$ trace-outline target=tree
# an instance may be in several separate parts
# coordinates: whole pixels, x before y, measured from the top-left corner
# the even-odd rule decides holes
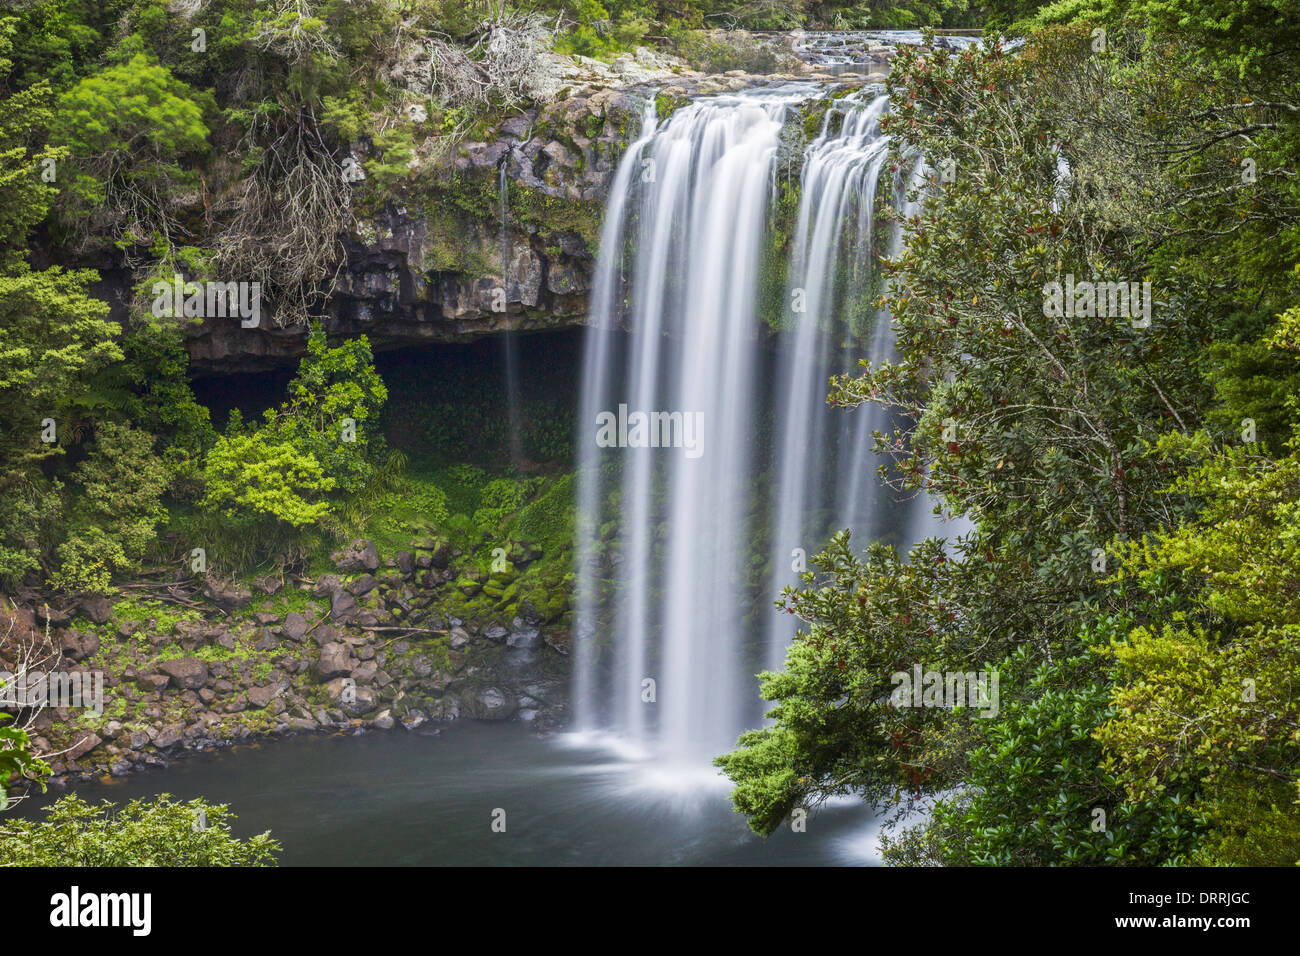
[[[96,428],[96,442],[88,457],[77,466],[75,478],[81,494],[72,510],[72,527],[68,538],[58,547],[62,565],[50,581],[55,587],[70,591],[107,591],[111,575],[134,570],[156,540],[158,526],[167,519],[162,500],[168,481],[167,469],[153,452],[153,435],[130,426],[104,420]]]
[[[95,807],[73,794],[64,797],[46,809],[44,821],[9,820],[0,826],[0,854],[10,866],[271,866],[281,846],[266,832],[243,841],[233,836],[230,827],[234,817],[226,804],[209,804],[203,800],[175,801],[168,793],[151,800],[135,799],[119,810],[107,801]]]
[[[42,475],[38,463],[63,452],[63,443],[71,439],[69,419],[61,415],[73,399],[84,392],[86,378],[123,355],[115,341],[118,325],[108,320],[108,303],[90,297],[85,289],[96,276],[90,271],[66,272],[56,266],[39,273],[21,266],[0,278],[0,438],[0,492],[10,504],[0,514],[0,581],[14,581],[38,567],[50,536],[49,524],[59,514],[58,492],[61,486]]]
[[[122,248],[153,244],[158,236],[168,243],[181,233],[178,208],[193,203],[201,182],[190,162],[206,150],[208,131],[200,98],[165,67],[141,53],[84,79],[61,96],[51,126],[51,142],[70,152],[59,208],[62,223],[77,237],[77,245],[85,247],[110,237]]]
[[[237,414],[207,454],[204,467],[205,494],[200,505],[249,525],[240,531],[264,535],[269,548],[319,524],[336,510],[340,493],[357,493],[365,487],[373,472],[373,460],[384,446],[383,437],[373,432],[388,391],[375,370],[368,340],[364,336],[331,348],[318,324],[309,336],[307,353],[281,407],[266,410],[262,424],[247,429]]]

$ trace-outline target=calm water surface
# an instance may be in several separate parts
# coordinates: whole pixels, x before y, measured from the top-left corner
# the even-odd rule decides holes
[[[726,783],[709,767],[674,772],[652,763],[622,759],[592,742],[561,735],[542,739],[525,725],[468,722],[433,736],[378,732],[355,737],[305,736],[183,757],[170,767],[76,788],[82,798],[120,802],[165,792],[182,799],[197,797],[228,804],[238,817],[234,830],[243,837],[269,829],[283,846],[282,865],[871,865],[877,863],[874,819],[867,808],[845,801],[810,813],[804,834],[783,829],[764,842],[730,808]],[[506,833],[492,833],[493,810],[506,810]],[[39,803],[35,799],[23,805],[24,815],[33,815]]]

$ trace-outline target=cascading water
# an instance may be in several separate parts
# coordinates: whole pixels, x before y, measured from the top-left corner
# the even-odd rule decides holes
[[[793,547],[814,553],[832,529],[866,521],[870,534],[880,530],[872,475],[871,430],[885,422],[869,407],[846,413],[826,409],[829,375],[852,370],[858,357],[883,358],[893,347],[886,317],[863,305],[874,299],[877,186],[889,147],[879,128],[886,98],[847,97],[834,103],[802,162],[800,205],[788,274],[786,329],[770,345],[759,306],[764,256],[776,195],[776,166],[783,126],[796,104],[820,92],[806,84],[790,84],[694,102],[660,126],[648,108],[642,134],[619,163],[606,214],[588,333],[580,422],[579,545],[575,702],[578,730],[606,730],[641,754],[667,762],[700,763],[733,746],[737,734],[762,718],[755,672],[779,665],[794,628],[764,611],[786,582]],[[670,438],[668,423],[699,423],[698,449],[637,438],[638,413],[646,415],[651,438]],[[600,422],[617,422],[617,442],[596,441]],[[901,512],[888,524],[905,530],[910,520]]]
[[[507,324],[502,340],[505,376],[505,388],[508,417],[510,463],[518,469],[523,460],[521,402],[519,385],[517,344],[514,330]],[[507,165],[510,154],[508,151],[499,162],[498,183],[500,227],[499,252],[501,260],[503,298],[508,299],[512,268],[511,249],[508,232],[508,215],[509,211]]]
[[[880,121],[888,106],[887,96],[877,96],[864,105],[854,97],[827,110],[819,136],[806,151],[801,179],[800,201],[787,298],[803,307],[793,311],[794,326],[784,347],[778,386],[779,415],[772,545],[773,589],[796,583],[798,571],[832,527],[852,526],[869,505],[856,483],[866,467],[871,431],[880,421],[874,408],[857,408],[828,423],[823,413],[830,374],[849,370],[860,349],[836,349],[837,324],[831,320],[856,305],[870,300],[868,285],[874,276],[875,198],[880,173],[888,153],[888,139],[880,132]],[[787,616],[770,613],[765,667],[778,668],[794,629]],[[888,356],[887,319],[873,312],[873,322],[864,330],[869,341],[867,355],[873,362]]]

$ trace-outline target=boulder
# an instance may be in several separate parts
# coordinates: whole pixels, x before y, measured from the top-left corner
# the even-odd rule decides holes
[[[338,643],[331,643],[322,647],[317,666],[318,673],[322,679],[328,680],[332,678],[348,675],[351,671],[350,656],[350,650],[346,645]]]
[[[157,733],[153,740],[154,746],[161,750],[169,749],[179,744],[182,738],[182,727],[178,724],[174,724],[163,728]]]
[[[277,575],[270,574],[256,578],[253,582],[253,588],[266,595],[273,595],[279,592],[284,586],[282,578]]]
[[[88,732],[79,738],[68,751],[68,757],[72,760],[77,760],[85,754],[92,750],[103,742],[101,738],[95,733]]]
[[[84,633],[73,631],[67,631],[63,636],[60,642],[61,649],[63,656],[74,661],[80,661],[92,655],[98,650],[100,642],[98,636],[93,632]]]
[[[345,572],[375,571],[381,566],[376,547],[373,542],[366,539],[357,539],[352,542],[348,549],[340,554],[336,553],[332,557],[338,570]]]
[[[366,595],[377,587],[379,582],[375,576],[366,572],[352,581],[346,586],[346,590],[354,596],[358,597]]]
[[[312,595],[318,597],[323,597],[330,596],[342,587],[341,581],[338,575],[330,574],[323,574],[315,583],[311,590]]]
[[[177,687],[186,690],[196,690],[204,686],[208,679],[208,672],[206,664],[197,658],[189,657],[164,662],[159,665],[159,670],[170,677]]]
[[[285,616],[282,628],[285,638],[299,643],[305,639],[308,629],[306,619],[299,612],[291,612]]]
[[[516,704],[499,689],[495,687],[487,687],[476,693],[472,698],[470,702],[472,706],[471,715],[477,719],[492,720],[504,720],[512,716],[516,710]]]
[[[267,685],[250,688],[247,694],[248,705],[254,709],[261,709],[266,707],[280,694],[282,689],[280,685]]]
[[[214,575],[210,574],[206,577],[203,592],[205,597],[220,608],[228,613],[240,610],[248,605],[252,599],[251,591],[233,582],[222,579]]]
[[[530,650],[536,648],[540,642],[540,630],[534,627],[525,627],[510,633],[506,642],[508,647],[515,649],[526,649]]]
[[[79,604],[81,609],[92,622],[101,625],[107,623],[112,614],[112,605],[107,598],[100,596],[81,598]]]
[[[342,623],[348,623],[355,619],[358,613],[358,607],[355,597],[348,592],[340,590],[335,592],[332,597],[330,615],[332,620]]]

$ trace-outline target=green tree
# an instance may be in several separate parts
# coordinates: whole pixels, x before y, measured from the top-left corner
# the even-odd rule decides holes
[[[96,807],[71,794],[48,807],[43,821],[9,820],[0,825],[0,855],[11,866],[271,866],[281,846],[266,832],[243,841],[233,836],[230,827],[234,817],[227,806],[198,799],[181,802],[164,793],[153,800],[136,799],[119,809],[107,801]]]
[[[75,477],[80,494],[73,507],[70,536],[58,547],[62,566],[51,578],[53,586],[66,590],[107,591],[111,575],[135,570],[156,539],[158,526],[167,519],[162,502],[169,475],[161,460],[153,452],[153,435],[129,426],[105,420],[96,427],[96,440],[88,457],[77,466]]]
[[[108,237],[124,248],[152,244],[158,236],[169,242],[181,232],[178,208],[192,201],[201,184],[191,162],[206,150],[208,131],[200,98],[165,67],[142,53],[84,79],[61,96],[50,129],[51,142],[69,151],[59,206],[61,221],[84,244],[97,243]]]

